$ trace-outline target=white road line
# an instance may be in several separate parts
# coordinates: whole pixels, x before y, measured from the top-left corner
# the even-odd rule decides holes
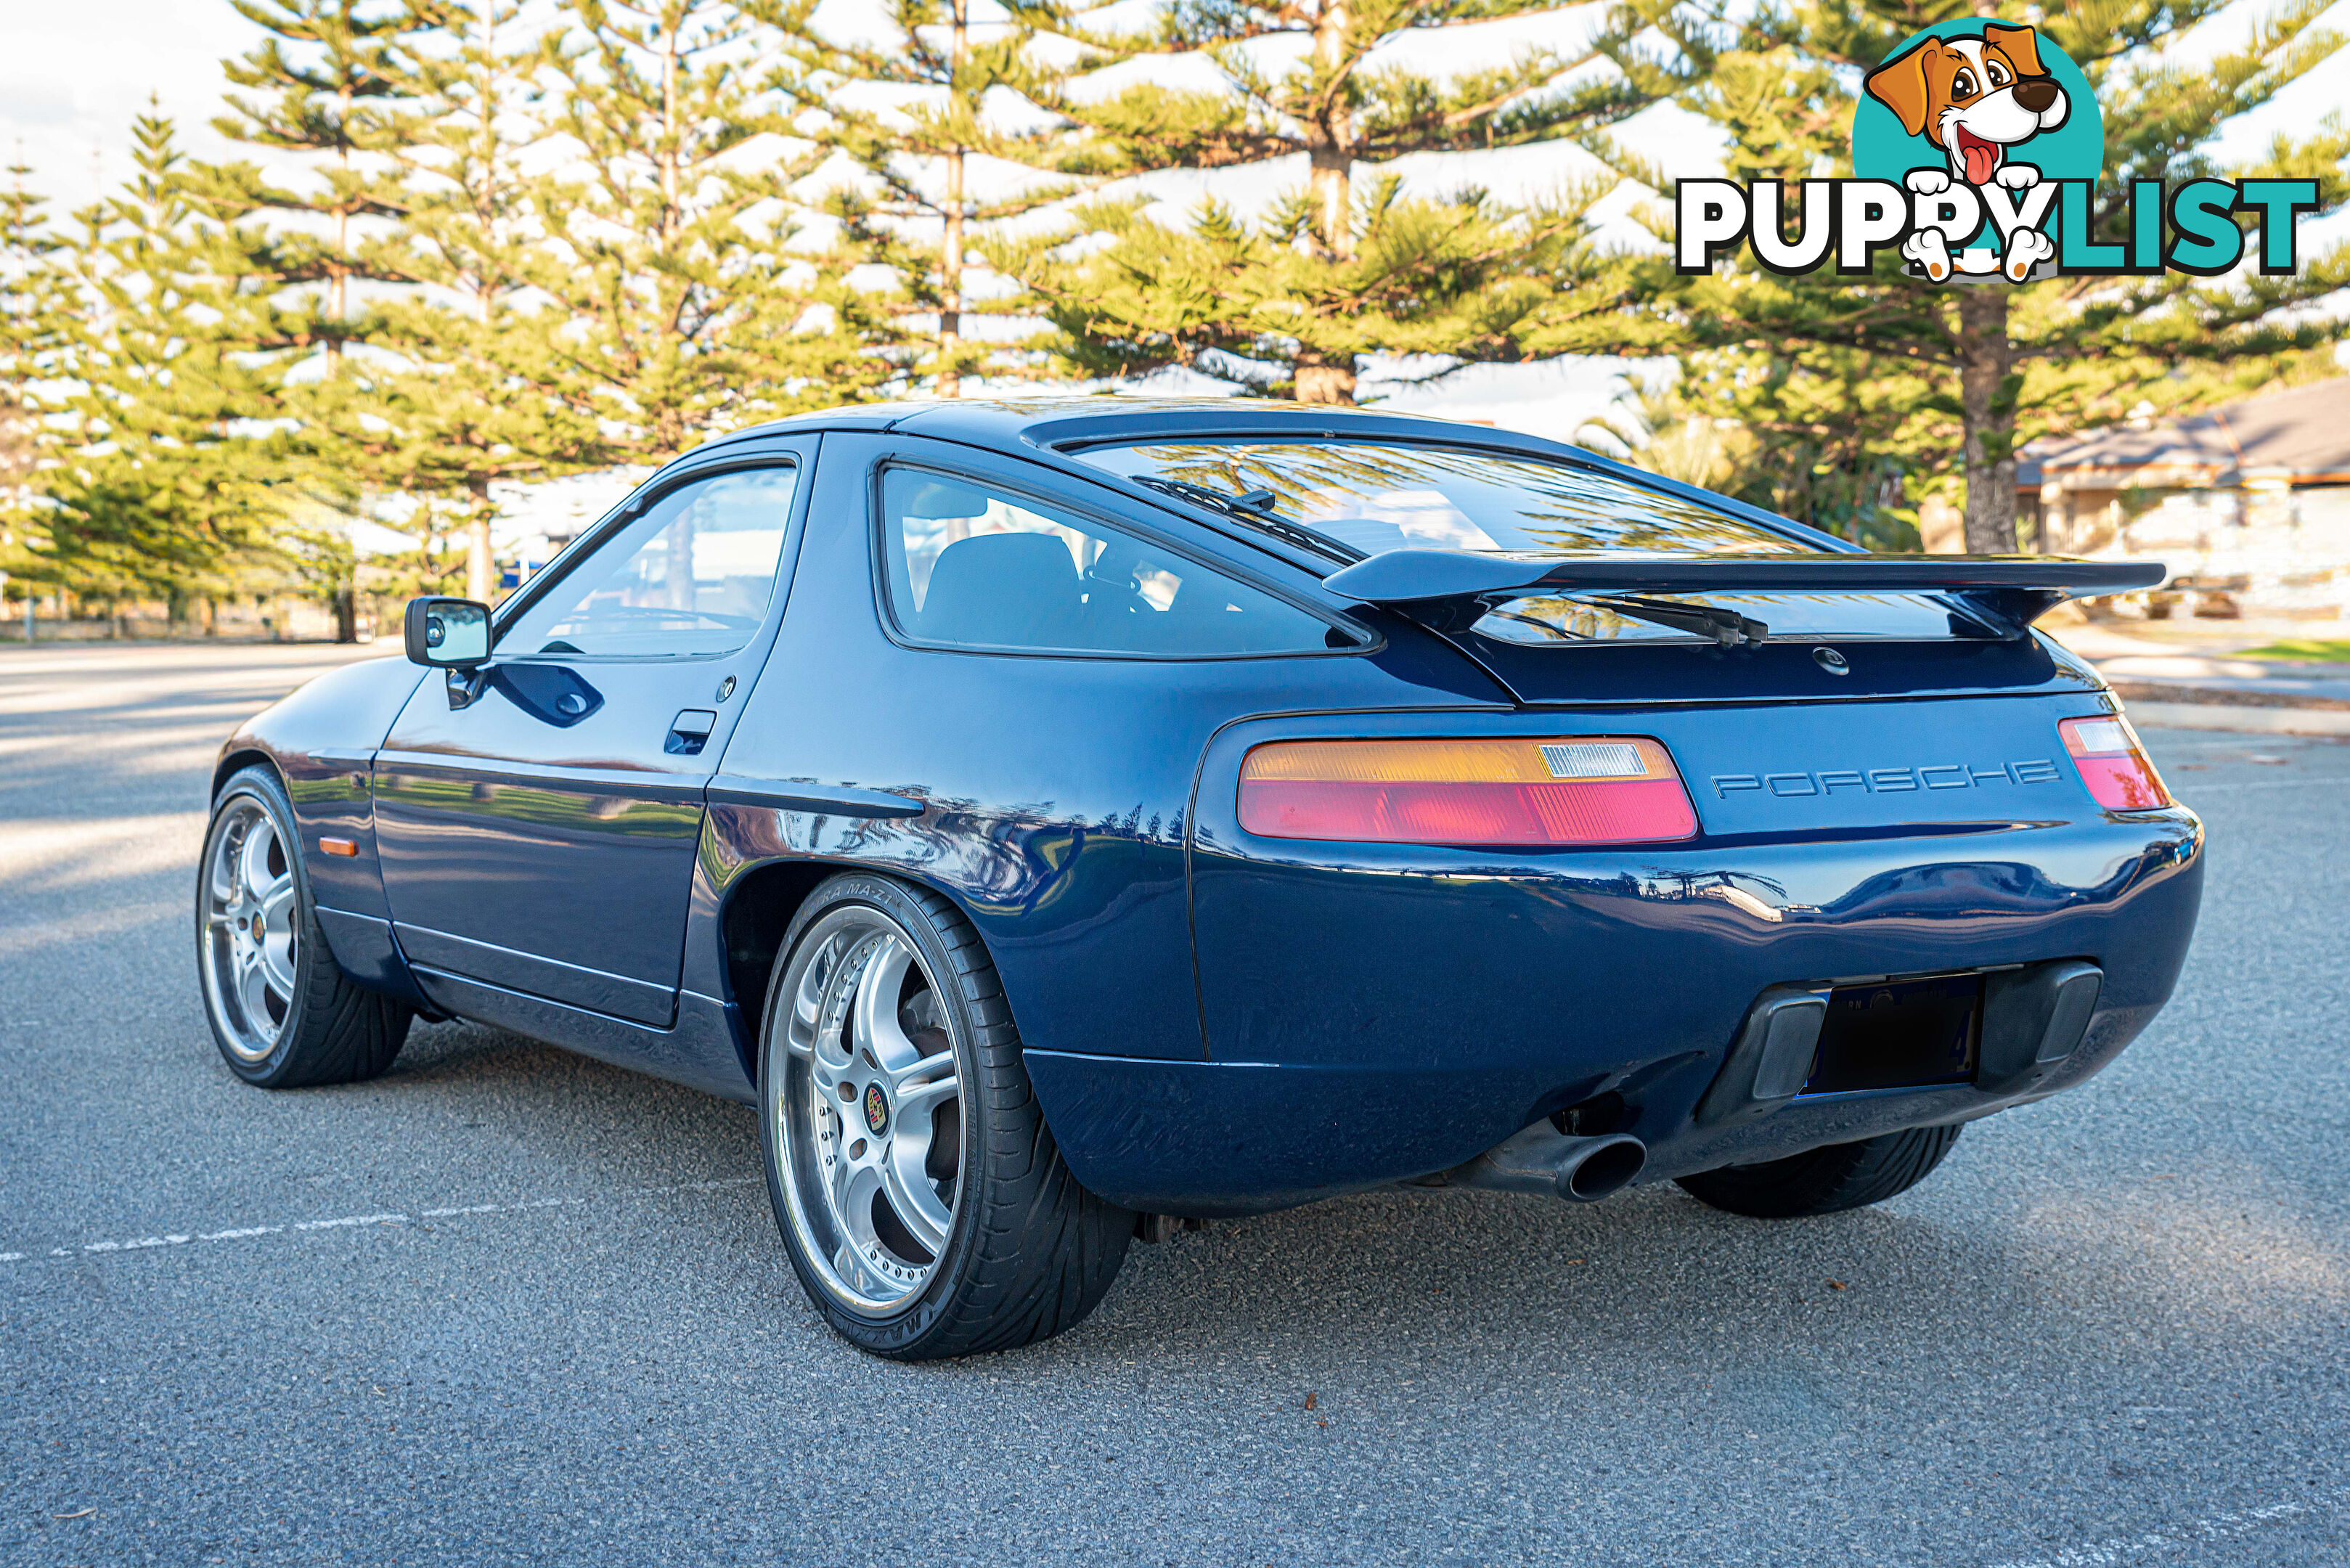
[[[127,1240],[104,1239],[50,1248],[43,1251],[0,1251],[0,1265],[38,1259],[109,1254],[253,1239],[273,1235],[407,1224],[423,1220],[511,1213],[593,1203],[605,1199],[717,1190],[758,1183],[764,1179],[747,1177],[619,1189],[605,1194],[557,1197],[418,1210],[413,1219],[406,1212],[385,1211],[203,1231],[170,1232]]]
[[[2285,1501],[2241,1511],[2224,1511],[2162,1530],[2067,1547],[2046,1556],[2007,1560],[1991,1564],[1989,1568],[2108,1568],[2242,1535],[2262,1527],[2300,1518],[2312,1518],[2332,1513],[2350,1493],[2350,1488],[2320,1493],[2310,1501]]]

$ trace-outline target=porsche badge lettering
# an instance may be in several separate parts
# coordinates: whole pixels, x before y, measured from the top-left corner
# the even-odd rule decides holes
[[[1899,768],[1713,775],[1711,781],[1720,799],[1744,793],[1763,792],[1781,797],[1831,795],[1839,791],[1875,794],[1985,787],[2002,784],[2020,786],[2059,782],[2061,775],[2053,759],[2033,759],[1987,766],[1950,763]]]

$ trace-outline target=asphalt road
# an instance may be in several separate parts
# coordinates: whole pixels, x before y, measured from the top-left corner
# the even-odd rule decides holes
[[[2176,1002],[2119,1064],[2072,1095],[1975,1125],[1928,1184],[1873,1211],[1771,1224],[1710,1212],[1668,1185],[1586,1208],[1456,1190],[1374,1194],[1137,1248],[1103,1310],[1076,1334],[1023,1353],[912,1369],[864,1359],[824,1330],[794,1283],[768,1216],[749,1111],[490,1031],[420,1026],[392,1074],[368,1086],[271,1095],[241,1086],[219,1062],[200,1013],[187,929],[207,767],[219,735],[331,649],[0,650],[0,1563],[348,1563],[2302,1564],[2350,1563],[2350,750],[2335,742],[2167,732],[2149,737],[2174,785],[2211,824],[2203,929]]]

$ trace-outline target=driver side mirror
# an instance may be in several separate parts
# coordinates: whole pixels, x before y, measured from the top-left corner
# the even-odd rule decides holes
[[[404,639],[406,656],[411,662],[431,667],[470,671],[488,659],[490,649],[490,609],[482,603],[459,598],[436,597],[413,599],[405,607]]]

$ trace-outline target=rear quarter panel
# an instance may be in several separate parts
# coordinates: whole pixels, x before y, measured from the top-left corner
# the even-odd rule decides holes
[[[705,846],[705,903],[721,905],[745,870],[780,859],[895,873],[953,898],[985,939],[1029,1050],[1197,1061],[1201,1055],[1187,884],[1188,815],[1199,762],[1211,735],[1239,716],[1294,707],[1507,706],[1502,691],[1466,659],[1404,625],[1375,654],[1183,661],[978,654],[902,647],[884,631],[870,559],[869,498],[874,470],[893,456],[1014,484],[1053,498],[1086,500],[1065,476],[977,449],[880,437],[827,436],[806,539],[782,632],[723,760],[722,782],[730,792],[804,784],[893,792],[922,802],[920,816],[897,820],[728,804],[713,804]],[[1209,559],[1232,559],[1172,518],[1148,520]],[[1115,520],[1115,502],[1092,497],[1095,510]]]

